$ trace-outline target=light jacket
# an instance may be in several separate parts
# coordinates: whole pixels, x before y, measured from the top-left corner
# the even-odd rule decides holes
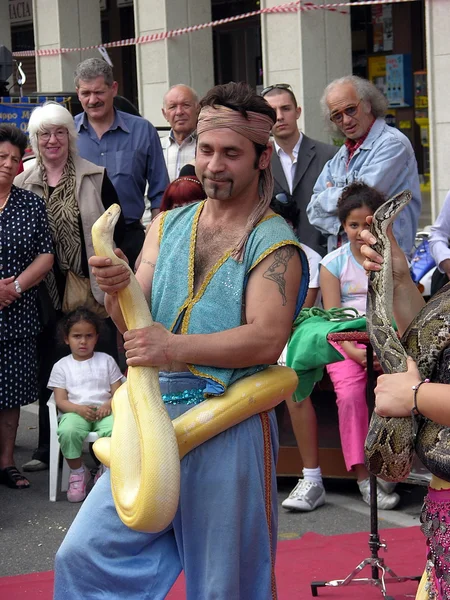
[[[88,259],[95,254],[93,246],[91,229],[93,224],[105,211],[101,196],[101,192],[105,169],[94,164],[76,155],[74,161],[76,176],[76,187],[75,194],[80,213],[87,257]],[[32,168],[23,172],[14,179],[14,185],[32,191],[43,198],[44,190],[40,166],[37,162]],[[89,265],[89,274],[92,293],[95,298],[100,304],[104,305],[104,294],[100,289],[92,273],[92,269]]]
[[[393,230],[399,245],[406,254],[410,255],[414,243],[421,207],[421,197],[417,163],[411,143],[406,136],[397,129],[387,125],[381,116],[374,123],[367,138],[357,150],[348,164],[348,149],[344,144],[335,156],[326,163],[314,187],[313,195],[307,209],[307,214],[310,222],[328,237],[328,252],[337,247],[337,238],[341,225],[336,214],[337,202],[345,186],[355,182],[362,182],[375,188],[389,198],[402,191],[408,189],[412,192],[412,200],[400,213],[395,220]],[[326,187],[329,181],[333,187]]]

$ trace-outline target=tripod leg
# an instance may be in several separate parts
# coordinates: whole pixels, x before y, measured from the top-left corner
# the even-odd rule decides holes
[[[385,565],[384,566],[385,570],[390,576],[394,578],[398,578],[398,577],[395,573],[389,566]]]
[[[381,577],[378,584],[383,597],[388,599],[387,592],[385,582],[385,578],[386,570],[385,566],[383,564],[379,564],[379,567],[381,571]]]

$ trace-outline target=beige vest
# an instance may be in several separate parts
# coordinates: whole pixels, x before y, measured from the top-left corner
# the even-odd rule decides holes
[[[74,160],[76,175],[76,198],[80,213],[83,230],[87,259],[94,255],[91,230],[93,224],[105,210],[101,198],[101,190],[105,169],[76,155]],[[14,184],[18,187],[29,190],[42,197],[44,188],[39,165],[36,163],[34,167],[23,172],[15,178]],[[89,266],[89,274],[92,293],[99,304],[104,305],[104,293],[100,290]]]

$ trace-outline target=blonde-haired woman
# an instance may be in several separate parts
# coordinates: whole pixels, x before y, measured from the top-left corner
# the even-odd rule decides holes
[[[94,222],[111,204],[120,202],[105,169],[77,156],[77,134],[72,116],[69,111],[60,104],[49,102],[34,109],[30,117],[28,128],[31,145],[37,158],[35,165],[16,177],[15,184],[42,197],[46,205],[49,223],[55,249],[55,263],[45,282],[56,316],[60,316],[64,304],[70,310],[75,299],[68,281],[78,281],[85,284],[91,307],[96,305],[100,311],[105,297],[96,284],[87,260],[94,254],[91,235],[91,229]],[[31,471],[47,468],[49,451],[49,425],[47,403],[49,392],[46,387],[52,366],[60,356],[50,353],[48,348],[55,348],[55,319],[45,324],[40,339],[42,350],[39,354],[41,359],[39,374],[39,443],[31,461],[24,466],[24,470]],[[117,357],[115,328],[110,320],[105,320],[109,327],[105,328],[105,343],[101,349]],[[118,247],[121,243],[125,229],[125,223],[122,217],[116,227],[114,239]]]

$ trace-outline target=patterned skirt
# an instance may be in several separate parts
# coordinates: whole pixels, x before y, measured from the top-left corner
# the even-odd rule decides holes
[[[450,600],[450,483],[439,479],[433,476],[423,507],[421,517],[421,528],[427,539],[427,560],[425,572],[416,597],[417,600]]]
[[[0,341],[0,410],[20,407],[35,402],[38,398],[36,336]]]

